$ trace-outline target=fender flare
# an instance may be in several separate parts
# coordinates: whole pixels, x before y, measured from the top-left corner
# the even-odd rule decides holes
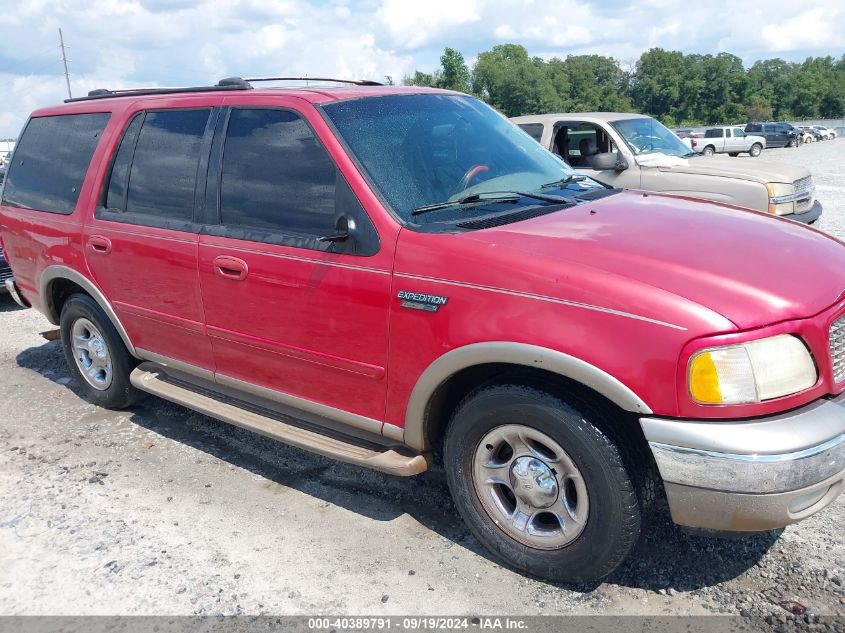
[[[130,354],[140,359],[123,325],[111,305],[100,290],[93,282],[77,271],[69,267],[60,265],[51,265],[44,269],[40,277],[38,286],[41,304],[48,319],[53,325],[58,325],[60,317],[53,304],[50,291],[53,281],[60,279],[65,279],[82,287],[97,303],[103,310],[117,331]]]
[[[451,376],[464,369],[482,364],[501,363],[526,366],[548,371],[576,381],[596,391],[624,410],[640,414],[652,414],[650,407],[627,386],[606,372],[576,357],[557,351],[529,344],[502,341],[471,344],[454,349],[440,357],[427,367],[416,382],[408,402],[403,437],[404,443],[417,450],[428,449],[428,441],[426,437],[426,420],[429,403],[435,393]]]

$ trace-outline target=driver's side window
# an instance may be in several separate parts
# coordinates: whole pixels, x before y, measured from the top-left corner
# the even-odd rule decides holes
[[[613,143],[602,130],[593,125],[585,123],[557,125],[552,147],[554,152],[560,156],[573,168],[592,169],[592,157],[599,153],[616,151]]]

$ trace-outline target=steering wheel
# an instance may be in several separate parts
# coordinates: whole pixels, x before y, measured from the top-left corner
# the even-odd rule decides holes
[[[480,173],[485,171],[489,171],[489,166],[480,164],[472,167],[466,172],[459,182],[456,194],[467,189],[471,180]]]
[[[640,152],[653,151],[654,149],[654,143],[651,141],[644,141],[639,147]]]

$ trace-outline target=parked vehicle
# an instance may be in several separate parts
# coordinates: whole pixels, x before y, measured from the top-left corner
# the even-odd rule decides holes
[[[6,283],[18,301],[42,311],[59,328],[69,369],[84,396],[103,407],[128,408],[144,391],[319,454],[393,474],[414,475],[429,468],[432,450],[439,446],[455,505],[478,540],[512,567],[552,580],[583,581],[604,577],[629,555],[661,484],[675,522],[697,528],[750,532],[783,526],[810,516],[835,500],[845,484],[845,246],[832,238],[785,220],[705,201],[615,189],[579,175],[477,98],[428,88],[371,86],[257,89],[234,77],[209,88],[106,92],[33,112],[20,139],[0,204],[1,236],[16,277]],[[640,127],[642,118],[621,120],[641,132],[637,142],[662,150],[670,131]]]
[[[675,133],[685,146],[689,148],[692,151],[697,153],[701,152],[701,147],[699,139],[703,138],[701,134],[690,130],[676,130]]]
[[[718,127],[707,129],[701,142],[702,148],[701,153],[707,156],[711,156],[716,153],[726,153],[734,157],[746,152],[753,157],[758,157],[766,145],[766,141],[764,137],[746,134],[740,127]]]
[[[802,138],[803,142],[816,142],[824,139],[823,135],[817,130],[810,126],[802,126],[798,128],[802,131]]]
[[[822,139],[826,140],[830,140],[836,137],[836,133],[833,129],[827,128],[824,126],[809,126],[820,135]]]
[[[748,134],[754,134],[765,138],[767,147],[797,147],[800,143],[799,132],[791,127],[784,123],[748,123],[745,127],[744,131]]]
[[[733,161],[720,157],[707,157],[696,155],[683,145],[675,135],[653,118],[637,114],[599,112],[588,113],[533,115],[513,119],[523,130],[530,127],[542,145],[560,156],[578,171],[614,186],[662,192],[682,196],[708,199],[783,216],[806,223],[814,223],[822,214],[822,206],[814,198],[814,183],[809,171],[802,167],[761,161]]]
[[[795,128],[800,132],[800,138],[802,143],[810,143],[818,141],[823,139],[822,135],[816,131],[809,127],[802,127],[804,126]]]

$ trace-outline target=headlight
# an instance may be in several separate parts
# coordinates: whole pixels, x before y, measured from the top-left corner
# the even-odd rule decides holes
[[[696,402],[703,404],[735,404],[759,402],[799,392],[814,385],[818,376],[812,356],[802,341],[795,336],[785,334],[741,344],[705,349],[696,353],[689,362],[688,379],[689,393]]]
[[[778,215],[786,215],[793,214],[795,210],[794,201],[796,198],[795,190],[793,184],[783,183],[767,183],[766,187],[769,193],[768,212]]]

